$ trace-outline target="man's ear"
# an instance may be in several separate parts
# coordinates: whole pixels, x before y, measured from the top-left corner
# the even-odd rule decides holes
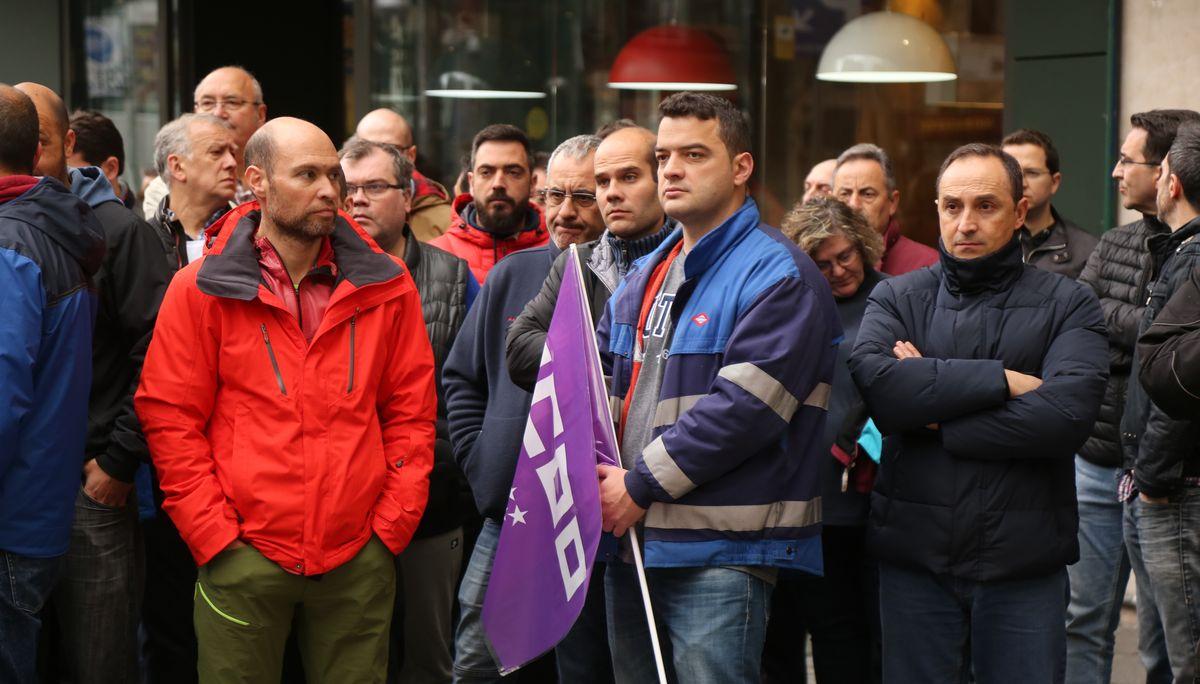
[[[417,145],[412,145],[405,151],[405,155],[415,164],[417,156]]]
[[[1014,229],[1019,228],[1024,225],[1028,209],[1028,200],[1026,197],[1022,197],[1016,204],[1015,211],[1016,219]]]
[[[116,181],[119,177],[120,161],[114,156],[108,156],[100,165],[100,167],[105,176],[112,182]]]
[[[69,157],[73,155],[76,141],[76,133],[72,130],[68,128],[64,135],[64,152],[66,157]]]
[[[172,182],[178,181],[183,182],[187,182],[187,174],[179,155],[175,154],[170,154],[166,160],[166,172],[170,177]]]
[[[747,184],[753,172],[754,166],[754,160],[750,152],[743,152],[734,156],[733,160],[734,182],[735,186],[743,186]]]
[[[32,162],[31,170],[32,169],[36,170],[42,156],[43,152],[43,146],[39,139]]]
[[[269,189],[269,183],[266,172],[260,167],[253,165],[248,165],[243,178],[246,186],[249,187],[258,199],[263,199]]]

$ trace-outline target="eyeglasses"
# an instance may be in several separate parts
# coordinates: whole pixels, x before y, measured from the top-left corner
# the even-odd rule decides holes
[[[374,182],[360,185],[346,183],[346,191],[347,197],[353,197],[357,192],[361,188],[369,199],[380,199],[389,189],[405,189],[407,186],[400,184],[391,184]]]
[[[1115,166],[1124,167],[1132,165],[1140,165],[1144,166],[1157,167],[1161,165],[1161,161],[1145,162],[1141,162],[1135,161],[1123,156],[1122,156],[1117,159]]]
[[[213,112],[219,106],[226,111],[236,111],[240,110],[249,104],[257,106],[263,103],[256,101],[250,101],[239,98],[224,98],[220,99],[210,98],[204,98],[193,103],[197,111],[205,113]]]
[[[580,208],[588,208],[594,205],[596,201],[596,194],[584,191],[576,191],[571,193],[567,193],[563,190],[551,188],[544,191],[547,205],[553,207],[561,205],[568,196],[576,206]]]

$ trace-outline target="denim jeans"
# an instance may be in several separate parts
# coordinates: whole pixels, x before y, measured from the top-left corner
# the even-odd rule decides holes
[[[760,666],[772,586],[761,578],[735,569],[720,567],[647,568],[647,581],[664,655],[664,664],[672,681],[687,682],[756,683],[760,681]],[[609,637],[615,678],[618,683],[638,684],[657,681],[656,667],[642,598],[635,568],[631,564],[615,561],[608,564],[605,577]]]
[[[1200,524],[1200,489],[1190,487],[1170,496],[1168,504],[1155,504],[1139,501],[1138,530],[1143,558],[1163,627],[1167,651],[1173,674],[1179,682],[1184,671],[1195,671],[1196,644],[1200,639]]]
[[[1067,643],[1065,680],[1067,684],[1108,684],[1111,679],[1115,637],[1130,569],[1123,533],[1123,504],[1117,500],[1117,478],[1122,470],[1096,465],[1076,456],[1076,483],[1078,496],[1080,561],[1068,567],[1071,594],[1066,616]]]
[[[501,682],[498,668],[487,644],[482,621],[482,609],[500,532],[500,526],[496,521],[488,519],[484,521],[476,542],[459,590],[460,616],[455,637],[454,682]]]
[[[1163,628],[1150,577],[1143,559],[1143,549],[1139,531],[1142,503],[1136,498],[1124,505],[1123,527],[1126,547],[1131,567],[1136,579],[1137,591],[1137,608],[1139,655],[1147,674],[1146,684],[1168,684],[1173,681]]]
[[[40,613],[58,579],[63,557],[37,558],[0,551],[0,682],[37,682],[37,655],[41,620]]]
[[[81,487],[77,495],[70,549],[65,557],[61,577],[50,599],[60,628],[54,643],[54,661],[64,679],[81,684],[123,683],[138,680],[138,630],[144,581],[142,540],[136,505],[132,501],[123,506],[113,507],[98,503],[86,495]]]
[[[1061,669],[1065,651],[1065,628],[1063,617],[1066,608],[1067,578],[1065,569],[1032,579],[979,582],[881,563],[879,568],[883,641],[883,681],[896,684],[964,682],[973,681],[979,684],[1052,683]]]

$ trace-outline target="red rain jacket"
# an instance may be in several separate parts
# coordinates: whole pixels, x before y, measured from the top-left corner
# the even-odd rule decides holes
[[[307,342],[294,315],[263,282],[253,237],[260,217],[256,201],[234,209],[209,231],[212,241],[204,257],[177,273],[165,296],[134,400],[165,497],[164,506],[199,564],[204,564],[239,537],[292,574],[324,574],[354,557],[374,533],[396,554],[408,544],[426,504],[435,432],[434,366],[416,288],[402,262],[382,252],[348,216],[340,212],[330,239],[337,276],[328,308],[311,342]]]
[[[487,274],[499,260],[513,252],[544,245],[549,241],[549,233],[546,227],[544,215],[537,204],[529,202],[529,211],[537,215],[537,226],[525,228],[509,238],[498,238],[469,224],[463,217],[463,210],[474,200],[470,194],[462,194],[455,198],[453,205],[454,212],[450,228],[442,235],[433,239],[428,243],[467,261],[472,273],[481,286],[484,282]]]

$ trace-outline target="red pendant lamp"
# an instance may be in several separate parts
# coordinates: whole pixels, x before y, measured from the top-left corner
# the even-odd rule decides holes
[[[608,87],[619,89],[671,91],[694,90],[725,91],[738,89],[728,54],[720,43],[704,30],[674,25],[659,25],[638,33],[623,46],[610,69]]]

